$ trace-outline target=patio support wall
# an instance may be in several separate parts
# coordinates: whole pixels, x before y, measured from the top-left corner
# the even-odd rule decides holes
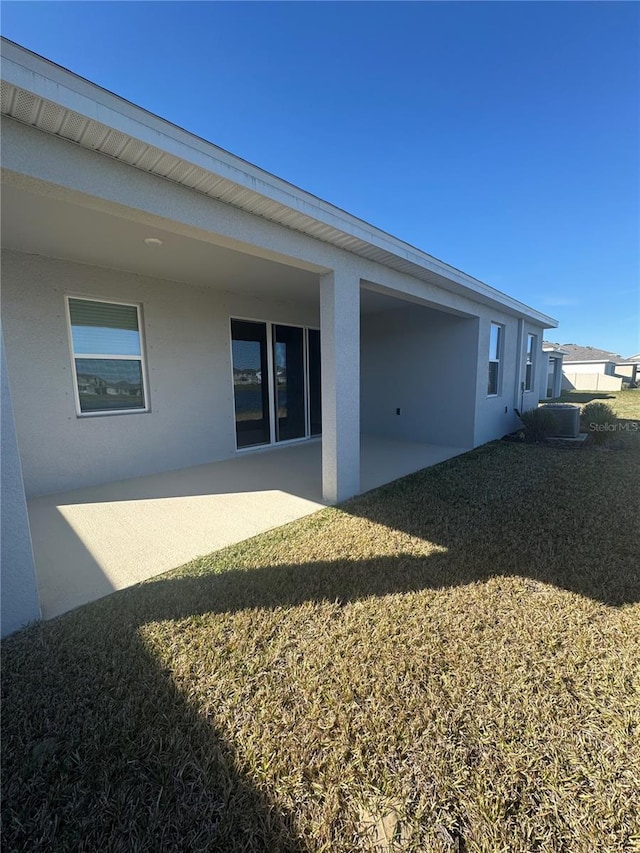
[[[517,322],[517,343],[515,369],[513,405],[515,409],[521,410],[523,399],[523,390],[522,386],[523,378],[523,363],[525,344],[524,320],[520,317]],[[503,350],[504,348],[504,340],[503,342]]]
[[[554,361],[553,384],[553,394],[554,398],[560,396],[562,392],[562,357],[556,357],[552,360]]]
[[[322,379],[322,482],[324,499],[333,502],[341,501],[360,492],[360,279],[352,272],[336,270],[320,278],[320,309],[322,342],[321,357]]]
[[[40,611],[33,555],[20,460],[18,450],[6,365],[4,346],[2,341],[0,354],[1,370],[1,415],[2,450],[0,491],[1,507],[0,554],[1,596],[1,635],[5,636],[17,630],[29,622],[40,618]]]

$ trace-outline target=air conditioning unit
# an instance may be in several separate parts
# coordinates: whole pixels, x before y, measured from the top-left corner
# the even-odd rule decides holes
[[[549,404],[543,404],[540,408],[550,411],[556,419],[558,426],[555,435],[559,437],[576,438],[580,432],[580,407],[576,405],[563,403],[551,403]]]

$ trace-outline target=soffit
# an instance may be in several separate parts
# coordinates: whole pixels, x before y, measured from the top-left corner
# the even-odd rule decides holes
[[[51,69],[51,79],[38,75],[16,62],[3,61],[3,75],[33,81],[33,91],[4,79],[0,83],[0,107],[2,114],[43,131],[244,210],[357,255],[484,304],[496,305],[506,312],[531,318],[547,327],[556,327],[556,321],[327,203],[142,110],[27,51],[3,40],[3,51],[25,57],[25,62]],[[81,112],[61,102],[67,100],[76,102],[86,110]],[[53,72],[67,84],[76,83],[76,92],[63,87]],[[56,100],[44,97],[37,88],[56,94]]]

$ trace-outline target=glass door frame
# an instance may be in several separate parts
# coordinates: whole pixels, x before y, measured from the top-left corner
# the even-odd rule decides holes
[[[232,388],[232,412],[234,428],[235,453],[254,452],[321,438],[322,433],[311,435],[309,347],[309,330],[321,332],[318,326],[300,324],[233,315],[229,319],[229,340]],[[261,324],[266,327],[266,339],[268,375],[267,380],[269,407],[269,442],[239,447],[237,437],[235,403],[235,392],[233,378],[233,340],[232,325],[233,321]],[[278,441],[276,433],[276,420],[277,415],[276,396],[276,378],[274,354],[274,326],[284,326],[301,329],[303,334],[305,435],[297,438]]]

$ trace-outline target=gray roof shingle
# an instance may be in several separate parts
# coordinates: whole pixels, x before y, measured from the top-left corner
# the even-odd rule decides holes
[[[581,346],[574,344],[560,344],[561,348],[566,351],[565,362],[580,361],[611,361],[617,363],[625,360],[619,354],[588,346]]]

